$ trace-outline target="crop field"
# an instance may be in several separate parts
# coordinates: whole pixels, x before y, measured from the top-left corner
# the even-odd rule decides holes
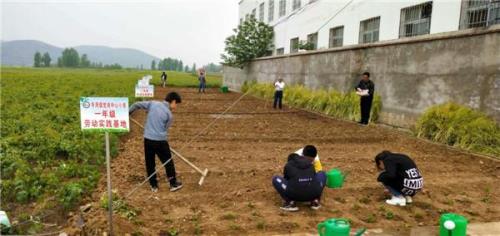
[[[330,218],[348,218],[352,227],[382,228],[393,232],[397,235],[408,235],[410,227],[437,225],[441,213],[454,212],[466,216],[470,222],[500,221],[500,191],[497,186],[500,179],[500,162],[451,149],[417,139],[407,133],[375,125],[363,127],[353,122],[334,119],[286,106],[282,111],[274,110],[270,101],[236,93],[222,94],[217,88],[209,89],[206,94],[199,94],[194,87],[197,79],[187,74],[168,74],[173,84],[178,78],[186,87],[156,87],[155,100],[161,100],[167,92],[178,91],[184,99],[174,114],[174,122],[169,135],[170,145],[199,167],[210,171],[202,186],[197,185],[200,175],[179,159],[173,158],[184,188],[177,192],[169,192],[164,170],[159,171],[159,193],[152,193],[147,183],[127,197],[145,178],[142,129],[131,122],[131,132],[113,138],[114,142],[111,178],[115,195],[114,231],[116,235],[256,235],[267,235],[297,233],[314,233],[318,223]],[[62,230],[71,235],[102,235],[108,228],[105,193],[106,189],[106,178],[104,170],[103,135],[80,133],[78,102],[79,96],[128,96],[133,102],[133,85],[149,71],[39,70],[6,68],[2,73],[2,206],[15,221],[23,222],[33,215],[35,219],[17,227],[22,232],[52,232]],[[322,199],[322,208],[315,212],[306,205],[299,205],[300,211],[291,213],[280,211],[281,200],[271,185],[272,175],[282,174],[287,155],[308,144],[317,146],[324,169],[338,168],[349,174],[342,189],[325,189]],[[404,208],[385,205],[383,187],[376,182],[377,172],[373,161],[374,155],[383,150],[406,153],[414,159],[425,179],[424,191],[416,195],[413,203]],[[145,112],[140,111],[131,116],[142,124],[145,120]],[[220,86],[220,78],[209,78],[212,86]],[[43,214],[60,208],[56,213],[43,218]],[[155,72],[153,82],[158,83],[159,73]],[[242,98],[223,115],[218,115]]]
[[[1,184],[2,210],[7,211],[14,221],[29,222],[20,226],[20,232],[37,232],[43,229],[43,225],[34,221],[27,221],[31,216],[35,217],[48,211],[63,220],[66,212],[76,206],[80,200],[91,193],[98,181],[104,161],[103,135],[82,133],[80,129],[79,98],[83,96],[116,96],[129,97],[129,103],[134,101],[134,86],[141,77],[147,74],[154,75],[153,83],[160,83],[159,77],[161,72],[157,71],[117,70],[2,68],[1,75],[1,174],[2,180]],[[197,79],[195,75],[183,73],[169,72],[169,85],[188,87],[197,86]],[[112,134],[112,155],[116,156],[118,152],[118,137]],[[208,86],[219,86],[221,78],[208,76]]]

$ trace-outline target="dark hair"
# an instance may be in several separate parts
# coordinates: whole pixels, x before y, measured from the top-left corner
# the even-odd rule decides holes
[[[295,153],[291,153],[291,155],[290,153],[287,160],[289,161],[298,157],[299,157],[301,156]]]
[[[177,104],[178,103],[181,103],[181,96],[176,92],[171,92],[167,94],[165,98],[165,101],[169,102],[169,103],[175,100]]]
[[[311,145],[306,145],[303,150],[302,152],[303,156],[312,157],[313,157],[313,158],[317,156],[317,150],[315,146]]]
[[[380,162],[384,162],[382,161],[385,160],[388,155],[392,153],[391,152],[386,150],[385,150],[381,152],[375,156],[375,163],[377,168],[380,169],[379,166]]]
[[[367,75],[365,76],[370,77],[370,73],[368,72],[364,72],[363,75]]]

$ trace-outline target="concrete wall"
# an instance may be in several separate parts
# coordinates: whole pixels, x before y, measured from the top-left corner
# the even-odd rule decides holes
[[[263,83],[270,83],[281,77],[289,84],[301,84],[314,89],[322,88],[349,91],[358,81],[362,72],[369,71],[375,84],[376,92],[382,96],[383,105],[380,122],[401,127],[409,127],[428,106],[451,101],[467,105],[485,112],[500,122],[500,24],[486,29],[476,29],[382,42],[373,44],[350,46],[341,48],[256,59],[242,70],[224,66],[224,83],[237,91],[245,80],[253,80]]]

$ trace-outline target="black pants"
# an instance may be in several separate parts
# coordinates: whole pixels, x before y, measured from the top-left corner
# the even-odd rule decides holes
[[[371,97],[362,97],[360,102],[361,112],[361,120],[360,122],[364,124],[368,124],[370,116],[370,114],[373,98]]]
[[[144,138],[145,161],[147,174],[148,177],[155,172],[155,155],[157,155],[162,163],[163,164],[169,160],[171,160],[165,166],[166,174],[171,185],[176,182],[176,175],[175,168],[168,142],[166,141],[157,141],[151,140]],[[150,185],[153,187],[158,187],[157,176],[155,173],[149,180]]]
[[[276,108],[278,104],[280,110],[281,108],[282,110],[282,105],[283,91],[275,91],[274,98],[273,108]]]

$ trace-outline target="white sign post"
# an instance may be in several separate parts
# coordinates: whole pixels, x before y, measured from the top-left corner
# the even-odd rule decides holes
[[[108,204],[109,214],[108,219],[110,235],[113,235],[112,212],[112,200],[111,179],[110,156],[109,132],[129,132],[129,127],[128,98],[126,97],[121,98],[115,97],[81,97],[80,100],[81,122],[81,127],[82,131],[88,131],[105,132],[106,159],[107,169],[107,178]]]

